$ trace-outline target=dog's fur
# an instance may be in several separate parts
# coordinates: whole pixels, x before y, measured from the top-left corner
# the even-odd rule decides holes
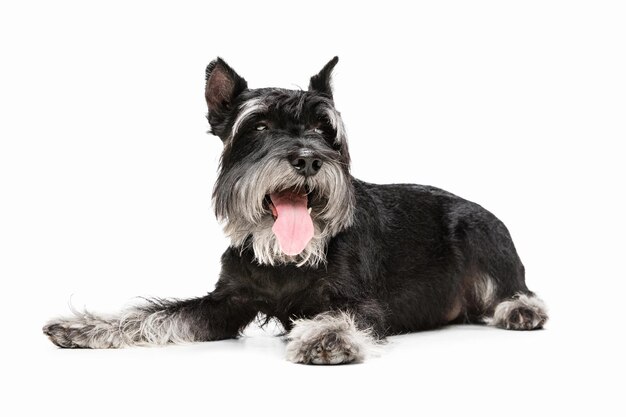
[[[287,358],[295,363],[334,364],[361,361],[388,335],[431,329],[450,323],[484,323],[507,329],[526,330],[541,328],[547,320],[545,305],[525,286],[524,269],[505,225],[481,206],[434,187],[408,184],[376,185],[357,180],[350,175],[350,159],[342,119],[333,102],[331,73],[338,60],[335,56],[311,81],[307,92],[273,88],[249,89],[245,80],[219,57],[206,68],[206,98],[211,129],[224,143],[219,176],[213,192],[215,211],[232,243],[222,257],[222,271],[213,293],[191,300],[153,300],[111,318],[76,312],[73,318],[52,320],[44,328],[44,333],[60,347],[115,348],[138,345],[156,345],[235,338],[258,315],[277,319],[288,332]],[[269,195],[286,190],[306,196],[315,233],[303,250],[296,254],[285,254],[272,228],[276,217]],[[316,157],[318,173],[306,175],[293,161],[293,154]]]

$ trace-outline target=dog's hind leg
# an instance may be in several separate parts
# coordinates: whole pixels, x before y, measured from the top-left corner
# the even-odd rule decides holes
[[[502,286],[488,274],[478,274],[472,278],[473,284],[467,297],[469,301],[468,310],[471,322],[484,323],[497,327],[509,330],[532,330],[542,328],[548,319],[547,310],[544,302],[533,293],[525,288],[512,289],[508,286]]]
[[[216,340],[236,337],[242,329],[254,319],[256,312],[248,307],[234,303],[227,299],[220,299],[210,294],[205,297],[186,300],[147,300],[142,305],[129,308],[116,316],[101,316],[86,312],[74,311],[74,317],[53,319],[43,327],[43,331],[55,345],[65,348],[119,348],[132,346],[161,345],[172,343],[177,344],[200,341]]]
[[[466,304],[466,314],[470,322],[484,323],[509,330],[530,330],[542,328],[548,319],[546,305],[525,285],[525,269],[518,255],[510,235],[503,223],[490,213],[475,204],[466,202],[459,207],[457,221],[454,233],[462,253],[461,258],[465,260],[465,270],[463,282]]]
[[[490,325],[509,330],[532,330],[542,328],[548,319],[547,309],[543,301],[531,293],[526,294],[520,293],[508,299],[501,301],[497,304],[491,317],[485,317],[485,322]]]

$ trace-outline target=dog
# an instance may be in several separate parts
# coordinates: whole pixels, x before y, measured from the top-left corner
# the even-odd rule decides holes
[[[48,322],[42,330],[54,344],[64,348],[113,348],[220,340],[238,337],[247,325],[259,317],[276,320],[285,328],[287,360],[300,364],[341,364],[364,361],[390,335],[433,329],[452,323],[480,323],[511,330],[542,329],[548,318],[545,305],[525,284],[525,271],[506,226],[483,207],[435,187],[409,184],[376,185],[360,181],[350,175],[350,158],[344,125],[333,99],[330,76],[339,59],[335,57],[310,79],[308,91],[273,88],[252,89],[221,57],[211,62],[206,69],[205,95],[211,132],[224,142],[219,171],[213,194],[215,212],[231,242],[221,259],[222,268],[215,290],[202,297],[187,300],[151,299],[111,317],[82,312]]]

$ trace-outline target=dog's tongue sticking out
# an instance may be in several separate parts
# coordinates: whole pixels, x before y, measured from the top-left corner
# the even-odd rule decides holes
[[[292,256],[297,255],[302,252],[314,234],[314,228],[312,220],[307,207],[307,196],[288,191],[284,191],[279,193],[272,193],[270,197],[275,208],[276,212],[276,219],[272,229],[279,242],[281,250],[287,255]]]

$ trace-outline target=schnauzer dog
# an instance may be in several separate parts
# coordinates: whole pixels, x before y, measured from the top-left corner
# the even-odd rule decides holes
[[[273,88],[249,89],[246,82],[223,59],[217,58],[206,67],[206,99],[211,132],[222,140],[224,147],[213,199],[216,214],[232,243],[221,258],[222,270],[214,291],[202,297],[186,300],[154,299],[110,317],[75,311],[75,317],[52,320],[42,329],[54,344],[66,348],[118,348],[139,345],[158,345],[234,338],[256,318],[276,319],[286,331],[288,361],[310,364],[338,364],[362,361],[386,336],[435,328],[451,323],[482,323],[510,330],[529,330],[541,328],[547,320],[546,307],[525,285],[525,272],[506,226],[483,207],[435,187],[409,184],[375,185],[351,177],[347,139],[340,113],[335,108],[331,86],[331,73],[338,60],[336,56],[311,78],[308,91]]]

